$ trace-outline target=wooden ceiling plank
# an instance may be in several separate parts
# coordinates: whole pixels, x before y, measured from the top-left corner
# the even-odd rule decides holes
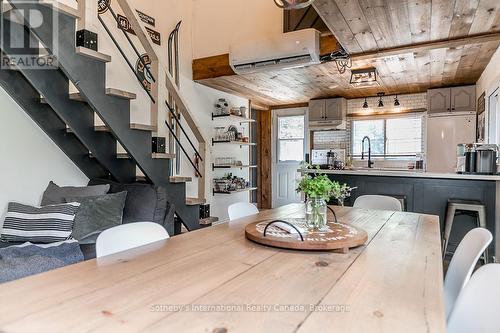
[[[445,61],[443,83],[445,85],[453,85],[456,74],[462,53],[464,46],[454,48],[449,48],[446,50]]]
[[[446,49],[435,49],[429,51],[430,55],[431,63],[431,78],[430,87],[434,88],[442,86],[443,80],[444,67],[445,63]]]
[[[364,52],[372,50],[377,50],[378,46],[372,33],[366,18],[360,6],[358,1],[354,0],[335,0],[336,3],[344,19],[349,25],[350,29],[361,48]]]
[[[408,11],[413,14],[409,15],[410,22],[410,26],[412,38],[411,42],[414,43],[425,42],[430,40],[431,20],[431,0],[419,0],[415,1],[408,1]]]
[[[479,0],[456,0],[454,11],[454,15],[452,20],[449,37],[452,38],[457,37],[468,36],[473,22],[476,10],[479,4]]]
[[[496,31],[500,30],[500,0],[480,0],[470,29],[469,34],[476,34],[488,31]]]
[[[406,45],[411,44],[412,40],[412,35],[409,22],[410,22],[410,17],[407,3],[399,0],[383,0],[388,8],[389,15],[395,32],[396,30],[396,39],[397,45]]]
[[[464,84],[473,80],[473,76],[471,74],[473,66],[475,62],[481,51],[481,45],[479,44],[464,46],[457,70],[454,80],[456,82],[459,84]]]
[[[342,46],[350,53],[356,53],[363,52],[355,37],[339,10],[336,4],[333,0],[317,0],[312,4],[319,15]]]
[[[392,24],[390,10],[384,0],[358,0],[364,14],[367,20],[373,35],[378,45],[379,49],[387,48],[393,45],[397,45],[397,39],[394,26]]]
[[[429,86],[431,81],[431,64],[430,51],[423,51],[425,52],[414,53],[414,56],[417,69],[418,77],[418,84],[420,85]]]
[[[433,0],[431,7],[431,23],[430,40],[437,40],[446,39],[450,37],[451,24],[454,14],[455,0]]]

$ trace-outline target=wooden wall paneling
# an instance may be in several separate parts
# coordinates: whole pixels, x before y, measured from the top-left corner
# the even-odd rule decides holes
[[[456,0],[454,11],[454,15],[451,23],[450,34],[449,36],[450,38],[462,36],[466,36],[469,34],[474,18],[474,16],[479,4],[479,0]]]
[[[374,50],[378,49],[377,43],[371,31],[370,27],[358,1],[344,0],[335,0],[336,3],[345,21],[349,22],[349,27],[356,40],[362,49],[363,51]]]
[[[349,26],[346,22],[339,10],[334,0],[317,0],[312,4],[328,28],[332,31],[339,42],[349,53],[358,53],[363,51],[356,39]]]
[[[270,110],[259,111],[257,115],[257,138],[258,160],[258,205],[259,209],[268,209],[272,208],[272,111]]]

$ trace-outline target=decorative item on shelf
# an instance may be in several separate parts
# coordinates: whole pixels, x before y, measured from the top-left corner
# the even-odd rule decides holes
[[[245,189],[249,187],[249,183],[244,178],[233,176],[232,173],[227,173],[224,177],[220,178],[216,178],[213,180],[214,184],[214,193],[221,193],[228,194],[232,192]]]
[[[327,228],[327,202],[333,197],[343,204],[343,202],[352,189],[346,184],[341,185],[337,182],[331,181],[326,174],[310,174],[308,173],[303,176],[298,185],[297,192],[301,192],[305,194],[306,198],[306,220],[307,226],[310,231],[325,231]],[[302,169],[315,169],[319,170],[319,166],[314,167],[304,162]]]
[[[236,116],[241,117],[242,115],[242,113],[240,107],[232,107],[230,110],[230,114]]]
[[[215,115],[218,116],[230,115],[230,111],[228,102],[223,98],[219,99],[215,105]]]

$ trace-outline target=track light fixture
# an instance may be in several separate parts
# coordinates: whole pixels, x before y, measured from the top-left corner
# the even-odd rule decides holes
[[[365,99],[365,100],[362,107],[365,108],[365,109],[369,107],[366,96]]]
[[[381,98],[386,94],[382,92],[379,93],[377,93],[378,98],[379,96],[379,100],[378,107],[380,108],[384,107],[383,99]]]
[[[400,106],[400,103],[397,94],[394,100],[394,106],[396,107]]]

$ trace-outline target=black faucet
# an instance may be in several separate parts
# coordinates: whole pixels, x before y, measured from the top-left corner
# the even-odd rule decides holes
[[[374,163],[371,159],[371,141],[369,137],[367,136],[365,136],[362,141],[362,155],[361,159],[364,160],[364,152],[365,140],[368,140],[368,168],[372,168],[374,164]]]

